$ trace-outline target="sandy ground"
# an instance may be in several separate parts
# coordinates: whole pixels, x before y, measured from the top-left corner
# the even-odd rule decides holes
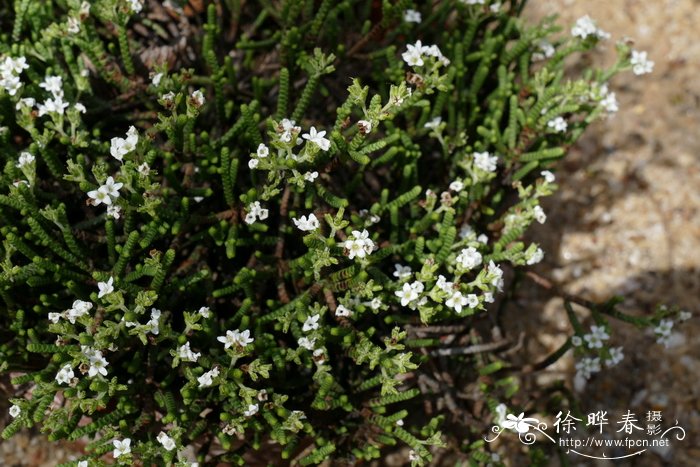
[[[546,262],[537,269],[563,285],[565,291],[601,301],[618,294],[627,298],[622,307],[634,314],[648,313],[659,303],[675,304],[695,314],[674,332],[671,349],[657,344],[652,333],[641,333],[627,324],[615,325],[611,345],[624,347],[625,359],[619,366],[596,375],[580,395],[583,413],[605,410],[616,412],[634,411],[642,422],[647,410],[662,410],[666,426],[677,421],[687,432],[686,440],[673,442],[671,448],[647,452],[631,461],[616,464],[606,461],[595,465],[700,466],[700,340],[696,337],[700,331],[700,109],[700,2],[691,0],[532,0],[526,14],[535,18],[558,12],[561,24],[573,24],[581,15],[588,14],[613,37],[606,46],[601,46],[596,62],[609,63],[615,52],[613,41],[626,37],[634,38],[634,48],[647,51],[656,64],[653,74],[639,77],[629,73],[615,77],[611,84],[621,105],[616,117],[593,126],[568,157],[556,175],[563,189],[543,205],[549,217],[547,224],[531,231],[546,252]],[[515,324],[516,330],[525,330],[530,337],[526,348],[531,352],[554,351],[571,331],[559,299],[546,300],[541,293],[524,290],[516,303],[518,310],[533,310]],[[552,376],[572,371],[573,359],[570,355],[551,369]],[[575,456],[568,459],[577,466]],[[590,460],[579,465],[594,465]]]
[[[544,205],[550,221],[531,233],[547,253],[545,263],[537,269],[563,284],[566,290],[599,301],[618,293],[626,296],[625,308],[636,313],[645,313],[658,303],[676,304],[697,314],[677,330],[670,350],[656,344],[652,335],[644,335],[626,325],[615,326],[612,343],[624,346],[626,358],[619,366],[596,375],[580,395],[584,410],[632,410],[641,415],[648,410],[662,410],[667,423],[677,419],[688,433],[684,441],[675,441],[670,449],[648,452],[633,461],[636,466],[692,466],[700,464],[700,340],[696,337],[700,332],[700,199],[700,65],[700,2],[694,0],[532,0],[525,13],[533,19],[557,12],[568,26],[584,14],[590,14],[615,40],[628,36],[635,39],[635,48],[647,51],[656,64],[653,74],[638,78],[630,73],[614,78],[611,87],[620,102],[620,111],[613,119],[592,127],[556,174],[563,189]],[[534,310],[513,323],[510,332],[527,331],[526,351],[541,355],[556,348],[570,331],[560,301],[535,292],[523,292],[514,304],[521,310]],[[48,445],[41,439],[22,435],[0,445],[0,465],[52,466],[69,458],[71,448],[57,443]],[[573,358],[566,357],[549,372],[553,376],[571,373]],[[613,42],[600,49],[600,64],[614,53]]]

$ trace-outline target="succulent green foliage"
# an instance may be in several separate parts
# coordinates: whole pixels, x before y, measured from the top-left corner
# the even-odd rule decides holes
[[[538,200],[556,188],[539,170],[553,166],[591,121],[604,114],[602,85],[616,72],[629,66],[629,49],[620,45],[620,60],[612,69],[592,71],[573,81],[563,76],[562,59],[595,46],[596,39],[561,39],[552,58],[534,62],[540,43],[556,30],[551,21],[530,27],[517,17],[525,1],[504,2],[499,11],[462,2],[360,1],[205,2],[205,10],[136,0],[62,1],[17,0],[0,5],[0,59],[27,59],[5,74],[19,78],[0,89],[0,343],[0,369],[24,374],[13,381],[21,413],[2,433],[7,438],[24,426],[39,424],[51,439],[97,437],[89,446],[91,458],[116,449],[111,440],[132,440],[117,461],[187,465],[183,447],[193,445],[202,461],[242,464],[257,451],[273,464],[279,457],[310,466],[328,458],[363,460],[379,457],[383,446],[410,445],[417,464],[430,460],[430,445],[441,445],[440,418],[410,417],[404,407],[425,396],[416,384],[416,372],[426,358],[406,349],[436,346],[436,339],[417,339],[406,330],[428,323],[471,323],[469,316],[484,313],[503,284],[503,268],[526,265],[538,257],[537,245],[525,245],[520,238],[538,214]],[[169,45],[168,18],[195,31],[177,46]],[[489,374],[490,359],[457,357],[477,374]],[[489,391],[508,399],[517,384],[506,378]],[[424,20],[418,25],[402,21],[405,9],[420,7]],[[568,130],[555,133],[548,122],[565,116]]]

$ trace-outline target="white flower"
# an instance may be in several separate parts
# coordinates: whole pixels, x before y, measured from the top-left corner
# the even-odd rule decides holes
[[[131,452],[130,446],[131,442],[130,438],[126,438],[122,441],[118,440],[113,440],[114,451],[113,452],[113,458],[117,458],[123,455],[128,454]]]
[[[301,337],[298,341],[298,345],[308,350],[314,350],[315,346],[316,339],[314,338]]]
[[[314,314],[316,315],[309,316],[305,321],[301,329],[305,332],[318,329],[319,328],[319,324],[318,322],[320,318],[320,314]]]
[[[459,180],[454,180],[456,181],[451,182],[449,186],[450,189],[457,192],[461,192],[464,188],[464,184],[463,182]]]
[[[403,60],[410,66],[416,67],[424,65],[423,54],[427,52],[428,48],[427,46],[423,46],[419,39],[414,45],[408,44],[407,47],[407,51],[402,54]]]
[[[547,124],[548,127],[552,129],[556,132],[565,132],[567,129],[568,125],[566,121],[560,116],[554,119],[549,121]]]
[[[100,188],[102,190],[111,198],[115,199],[119,197],[120,195],[118,190],[123,186],[123,183],[115,183],[113,177],[109,176],[105,182]]]
[[[315,363],[319,365],[323,364],[325,361],[325,356],[323,348],[319,348],[314,350],[312,354],[314,358]]]
[[[26,107],[29,108],[33,107],[36,103],[36,99],[29,97],[27,98],[21,98],[17,103],[15,106],[16,111]]]
[[[681,321],[686,321],[692,318],[692,313],[684,310],[682,311],[680,311],[678,318]]]
[[[439,275],[437,280],[436,285],[439,289],[445,292],[449,292],[451,291],[453,287],[453,283],[451,282],[447,282],[445,276],[441,275]]]
[[[237,329],[233,331],[228,330],[226,333],[226,336],[221,336],[217,337],[217,341],[224,343],[226,349],[232,346],[238,346],[245,347],[254,341],[254,338],[250,337],[250,330],[240,331]]]
[[[379,297],[375,297],[369,302],[369,306],[374,310],[379,310],[382,305],[382,302],[380,298]]]
[[[110,154],[119,161],[122,161],[124,155],[128,154],[135,149],[139,139],[138,134],[134,126],[130,126],[126,134],[126,138],[115,137],[111,139]]]
[[[533,208],[533,213],[535,218],[538,223],[543,224],[546,222],[547,217],[543,209],[538,205]]]
[[[107,208],[107,215],[114,218],[115,219],[119,219],[120,217],[121,208],[119,206],[113,205],[109,205]]]
[[[487,152],[478,152],[473,154],[474,160],[474,165],[478,168],[484,171],[489,172],[493,172],[497,170],[497,156],[492,156]]]
[[[248,206],[248,212],[245,218],[245,223],[251,224],[255,222],[256,218],[263,220],[267,218],[269,214],[268,209],[261,207],[260,201],[255,201]]]
[[[357,123],[358,128],[360,132],[360,133],[365,134],[365,135],[370,133],[372,129],[372,124],[370,121],[366,120],[359,120]]]
[[[662,337],[666,337],[670,336],[672,329],[674,325],[673,321],[669,319],[663,319],[654,329],[654,333]]]
[[[419,295],[415,288],[410,285],[412,284],[404,283],[401,290],[395,291],[395,295],[401,299],[401,306],[407,306],[411,302],[417,299]]]
[[[318,172],[314,171],[315,172],[308,172],[304,174],[304,179],[310,182],[314,182],[314,181],[318,176]]]
[[[209,307],[203,306],[198,310],[198,313],[204,318],[208,318],[211,316],[211,312]]]
[[[219,368],[217,367],[209,371],[204,373],[199,377],[197,379],[199,383],[199,388],[211,386],[213,382],[213,378],[218,377],[219,373]]]
[[[89,467],[88,462],[87,460],[83,460],[78,462],[77,467]]]
[[[582,345],[583,343],[583,341],[581,337],[577,335],[575,335],[571,337],[571,342],[574,347],[578,347]]]
[[[39,84],[39,86],[47,91],[52,93],[55,98],[63,97],[62,80],[61,76],[52,76],[50,75],[45,77],[44,81]]]
[[[336,316],[341,317],[348,317],[352,316],[353,312],[349,309],[343,305],[339,305],[336,309],[335,314]]]
[[[489,292],[485,292],[483,296],[484,298],[484,302],[487,303],[494,303],[495,299],[494,298],[493,293]]]
[[[74,108],[79,112],[84,114],[85,112],[86,114],[87,110],[85,106],[81,103],[76,103],[75,105],[74,103]]]
[[[428,122],[424,123],[424,127],[429,129],[436,130],[442,122],[442,119],[439,115]]]
[[[499,11],[500,11],[502,4],[501,2],[493,2],[489,7],[490,11],[494,13],[496,13]]]
[[[654,67],[654,62],[647,59],[647,52],[641,51],[632,50],[632,53],[630,61],[631,65],[633,65],[633,71],[635,75],[641,75],[651,73]]]
[[[268,157],[269,153],[269,149],[265,144],[261,143],[260,143],[256,151],[258,157],[260,158],[264,158]]]
[[[312,231],[318,229],[320,224],[318,220],[312,212],[308,217],[302,216],[298,219],[294,218],[292,219],[297,228],[303,231]]]
[[[409,461],[412,462],[417,461],[419,460],[419,456],[416,454],[414,450],[409,450],[408,457]]]
[[[466,297],[464,297],[460,291],[454,291],[452,295],[445,303],[445,305],[453,309],[458,313],[461,313],[463,306],[467,305],[468,301]]]
[[[80,300],[74,300],[72,307],[68,311],[68,318],[71,324],[75,324],[75,320],[80,317],[88,313],[91,308],[94,307],[92,303]]]
[[[164,75],[164,73],[160,72],[155,74],[154,74],[151,80],[152,85],[158,87]]]
[[[492,276],[491,284],[496,287],[501,291],[504,283],[503,278],[503,270],[492,261],[490,261],[487,269],[488,275]]]
[[[22,152],[19,157],[18,162],[16,165],[17,168],[22,168],[34,162],[35,161],[35,157],[31,154],[28,152]]]
[[[554,183],[556,179],[554,174],[551,171],[545,170],[540,173],[544,178],[546,183]]]
[[[597,357],[593,358],[589,357],[585,357],[574,365],[577,371],[577,373],[585,379],[589,379],[591,375],[600,371],[601,370],[600,363],[600,359]]]
[[[195,90],[191,95],[192,103],[193,103],[195,107],[199,107],[203,106],[205,102],[205,98],[201,90]]]
[[[412,274],[412,270],[410,266],[404,266],[400,264],[397,263],[393,266],[395,267],[395,271],[393,272],[393,276],[398,278],[400,279],[408,277]]]
[[[533,265],[538,263],[541,262],[544,257],[544,253],[542,249],[541,248],[537,248],[533,253],[527,260],[527,265]]]
[[[467,304],[469,308],[476,308],[479,304],[479,300],[476,294],[468,294],[466,298],[467,300]]]
[[[580,39],[585,39],[590,36],[595,36],[601,39],[606,39],[610,37],[610,34],[597,27],[596,22],[587,15],[585,15],[577,20],[571,31],[572,36],[582,38]]]
[[[612,113],[617,112],[619,109],[618,104],[615,93],[611,92],[604,97],[600,102],[601,105],[607,112]]]
[[[302,138],[314,143],[322,150],[327,152],[330,147],[330,140],[324,138],[326,131],[318,131],[312,126],[309,131],[309,133],[302,134]]]
[[[609,335],[608,335],[606,330],[603,326],[599,326],[593,325],[591,328],[591,333],[583,336],[583,338],[587,343],[589,348],[593,349],[596,348],[603,348],[603,341],[609,339]]]
[[[16,405],[12,405],[9,410],[9,413],[12,418],[16,418],[21,413],[21,409],[20,407]]]
[[[532,61],[540,61],[553,56],[555,52],[553,45],[546,40],[542,39],[537,44],[539,51],[532,54]]]
[[[66,102],[64,102],[61,96],[56,97],[47,99],[44,103],[37,106],[38,112],[38,116],[42,116],[48,113],[56,113],[60,115],[64,115],[64,110],[70,105]]]
[[[168,451],[174,450],[176,446],[175,441],[164,432],[162,431],[161,430],[157,437],[158,442]]]
[[[98,298],[101,298],[106,295],[111,294],[114,290],[113,284],[114,280],[114,277],[110,277],[107,282],[98,282],[98,287],[99,291]]]
[[[80,29],[80,22],[78,18],[73,17],[69,17],[67,21],[67,31],[72,34],[76,34],[79,33]]]
[[[415,10],[411,9],[407,9],[404,13],[404,21],[406,22],[421,23],[422,19],[421,13]]]
[[[90,358],[90,367],[88,372],[88,376],[93,377],[97,375],[98,373],[104,375],[102,376],[107,376],[106,366],[108,366],[108,362],[106,360],[101,354],[102,353],[97,353],[95,356]]]
[[[244,415],[247,417],[251,417],[255,415],[258,412],[259,408],[258,404],[249,404],[248,409],[244,411]]]
[[[349,258],[352,259],[356,256],[362,258],[374,251],[375,245],[373,241],[369,237],[368,231],[366,229],[361,232],[356,230],[352,231],[352,235],[344,242],[344,246],[348,251]]]
[[[610,348],[610,358],[606,359],[605,362],[606,366],[611,367],[616,365],[621,362],[624,358],[623,348],[621,347]]]
[[[61,314],[53,312],[49,312],[51,313],[48,313],[48,319],[53,323],[58,323],[59,320],[61,316]]]
[[[59,370],[55,377],[58,384],[68,384],[74,376],[74,373],[70,364],[66,364]]]
[[[143,6],[141,2],[141,0],[129,0],[131,10],[135,13],[138,13],[142,10]]]
[[[193,352],[190,348],[190,344],[191,343],[187,342],[178,348],[178,356],[181,360],[186,361],[196,362],[201,355],[201,353],[197,353]]]
[[[463,269],[468,270],[472,269],[476,267],[482,263],[482,255],[473,247],[469,247],[461,250],[456,259],[457,262]]]

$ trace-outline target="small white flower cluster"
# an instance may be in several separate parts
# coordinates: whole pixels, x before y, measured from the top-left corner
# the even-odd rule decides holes
[[[298,229],[302,231],[313,231],[319,228],[320,224],[319,221],[313,213],[308,215],[308,219],[306,216],[301,216],[299,219],[295,218],[292,219],[293,222]]]
[[[654,62],[647,59],[647,52],[641,51],[632,50],[630,62],[633,67],[633,73],[636,75],[642,75],[647,74],[652,72],[654,67]]]
[[[590,16],[586,15],[577,20],[571,31],[572,36],[584,39],[588,38],[589,36],[598,38],[599,39],[609,39],[610,34],[599,28],[594,20]]]
[[[368,231],[366,229],[361,232],[356,230],[352,231],[352,235],[348,237],[344,244],[344,248],[348,251],[348,256],[351,260],[356,257],[360,258],[364,258],[372,253],[376,247],[373,241],[369,237]]]
[[[424,58],[431,57],[435,58],[439,65],[447,66],[450,64],[450,60],[442,54],[437,45],[424,46],[419,39],[415,44],[407,44],[407,50],[402,54],[402,58],[410,67],[420,67],[425,65]]]
[[[25,151],[21,153],[19,159],[18,157],[18,162],[16,165],[16,167],[21,169],[27,167],[35,161],[35,157],[30,153]]]
[[[58,384],[69,384],[74,377],[74,373],[72,368],[70,364],[66,364],[56,373],[55,379]]]
[[[88,360],[90,366],[88,372],[88,377],[95,377],[98,373],[104,376],[107,376],[107,372],[106,368],[109,364],[100,351],[88,346],[81,346],[81,351]]]
[[[598,349],[603,347],[603,341],[608,340],[610,336],[608,335],[606,330],[604,326],[591,325],[591,331],[589,334],[585,334],[583,337],[587,344],[589,349]]]
[[[562,133],[566,131],[568,127],[566,120],[563,117],[559,116],[547,122],[547,126],[555,132]]]
[[[159,334],[159,322],[161,314],[161,311],[155,308],[152,308],[150,318],[146,325],[142,326],[137,322],[128,321],[124,324],[128,327],[135,327],[138,329],[143,329],[148,328],[152,334],[157,335]]]
[[[126,134],[126,138],[114,137],[111,140],[110,154],[116,159],[121,162],[123,161],[123,157],[134,150],[135,150],[139,137],[137,132],[134,126],[130,126]]]
[[[456,258],[457,265],[462,269],[466,271],[473,269],[478,266],[482,263],[482,255],[473,247],[467,247],[469,248],[462,249],[459,254]]]
[[[80,300],[75,300],[73,303],[71,308],[61,313],[50,312],[48,315],[49,320],[54,323],[58,323],[59,319],[62,318],[67,319],[71,324],[75,324],[76,319],[89,313],[93,306],[91,302]]]
[[[599,104],[610,114],[617,112],[619,109],[618,102],[616,98],[616,94],[613,92],[609,92],[607,84],[602,84],[598,89],[599,100],[600,98]]]
[[[544,60],[553,56],[555,52],[555,48],[551,43],[544,39],[537,42],[538,52],[534,52],[532,55],[532,61],[540,61]]]
[[[218,336],[217,339],[220,342],[224,343],[224,348],[227,349],[233,346],[238,347],[244,348],[250,343],[254,342],[254,338],[250,337],[250,330],[241,331],[237,329],[233,331],[228,330],[225,336]]]
[[[268,209],[262,207],[259,201],[255,201],[248,206],[247,210],[248,212],[245,217],[245,222],[248,224],[252,224],[258,219],[262,221],[268,218],[269,213]]]
[[[133,13],[138,13],[142,11],[143,5],[142,0],[128,0],[130,8]]]
[[[473,154],[474,166],[477,168],[485,172],[495,172],[497,169],[497,156],[491,156],[491,154],[487,152],[476,152]]]
[[[116,219],[120,217],[121,208],[113,203],[120,197],[119,189],[124,185],[120,182],[115,182],[112,176],[109,176],[103,185],[102,185],[96,190],[89,191],[87,194],[90,199],[90,202],[94,207],[104,203],[107,207],[107,214]]]
[[[258,167],[260,160],[268,157],[269,153],[269,149],[264,143],[260,143],[256,151],[255,156],[251,157],[248,164],[250,169],[254,169]]]
[[[401,290],[395,291],[395,295],[399,298],[402,306],[408,306],[415,310],[415,307],[427,302],[427,298],[423,297],[419,299],[425,288],[424,284],[420,281],[416,280],[411,283],[404,283]]]
[[[64,92],[62,86],[62,80],[61,76],[54,76],[48,75],[39,86],[52,94],[52,98],[46,99],[44,103],[37,105],[38,112],[38,116],[42,116],[49,113],[54,113],[63,116],[65,109],[70,105],[63,100],[64,96]]]
[[[159,443],[168,451],[171,451],[176,448],[176,444],[173,438],[169,436],[164,432],[160,431],[156,438]]]
[[[19,76],[23,70],[29,68],[29,66],[26,62],[24,55],[14,59],[8,55],[0,64],[0,87],[4,88],[7,93],[11,96],[15,96],[22,84]]]
[[[578,361],[575,365],[575,369],[577,370],[576,377],[581,378],[584,380],[590,379],[591,375],[601,371],[600,361],[600,357],[585,357]]]
[[[186,341],[186,343],[178,348],[178,357],[183,361],[196,362],[201,355],[201,353],[193,352],[190,347],[190,343]]]
[[[213,379],[219,376],[220,372],[219,367],[216,367],[211,370],[202,374],[202,375],[197,378],[199,384],[198,388],[208,387],[213,384]]]
[[[413,23],[421,23],[422,19],[422,16],[420,12],[412,9],[407,9],[404,13],[404,21],[408,23],[412,22]]]
[[[671,343],[671,335],[674,323],[671,319],[662,319],[658,325],[654,328],[654,332],[657,337],[657,343],[664,345],[664,347],[669,348]]]

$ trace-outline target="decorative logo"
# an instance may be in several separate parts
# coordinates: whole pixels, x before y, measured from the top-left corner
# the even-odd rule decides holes
[[[649,411],[646,415],[646,427],[642,427],[635,414],[629,410],[614,424],[620,427],[614,433],[623,433],[615,438],[604,433],[604,426],[610,425],[607,411],[600,411],[589,413],[586,418],[585,427],[597,428],[598,437],[582,433],[577,433],[577,422],[584,422],[582,418],[577,418],[568,411],[565,416],[561,410],[556,416],[552,426],[556,431],[557,439],[547,434],[548,424],[534,417],[526,417],[524,412],[517,415],[507,413],[506,405],[501,404],[496,407],[496,416],[491,431],[496,435],[490,438],[485,435],[484,440],[490,444],[506,431],[511,431],[518,434],[519,441],[526,445],[532,445],[538,440],[538,433],[555,445],[567,448],[566,452],[588,458],[609,460],[626,458],[640,455],[652,447],[670,446],[670,435],[675,435],[676,440],[681,441],[685,438],[686,433],[676,420],[674,425],[664,428],[662,424],[663,418],[661,411]],[[602,453],[587,453],[588,448],[619,448],[626,448],[630,453],[613,456]]]

